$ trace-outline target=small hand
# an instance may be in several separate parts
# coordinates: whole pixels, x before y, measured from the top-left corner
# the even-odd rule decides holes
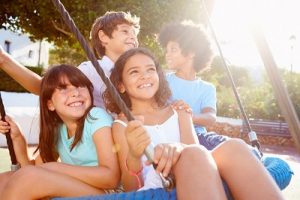
[[[129,153],[135,158],[140,159],[142,156],[146,147],[151,143],[151,140],[146,130],[143,126],[143,123],[139,120],[133,120],[129,122],[127,127],[126,128],[125,132],[129,149]]]
[[[179,143],[171,143],[167,144],[160,144],[155,147],[154,158],[154,163],[157,164],[156,170],[158,173],[162,173],[164,177],[168,176],[172,168],[177,162],[183,149],[183,145]]]
[[[18,125],[8,116],[5,116],[5,120],[4,122],[1,118],[0,123],[0,132],[4,134],[8,133],[10,130],[10,134],[12,139],[16,138],[21,135],[20,129]]]
[[[173,109],[178,110],[184,110],[189,113],[192,114],[192,110],[189,105],[182,100],[177,100],[175,101],[171,104],[171,105]]]

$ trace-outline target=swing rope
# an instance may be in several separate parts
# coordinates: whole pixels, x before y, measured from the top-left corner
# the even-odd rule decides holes
[[[15,153],[13,146],[12,137],[11,139],[10,131],[5,134],[5,135],[9,152],[10,157],[11,161],[11,171],[15,171],[20,168],[20,166],[17,161]],[[0,106],[1,118],[4,122],[5,121],[5,117],[6,115],[4,106],[1,94],[1,91],[0,93]]]
[[[261,32],[258,32],[254,37],[268,73],[272,82],[275,93],[280,104],[280,108],[285,112],[289,127],[293,127],[292,131],[297,130],[295,133],[300,133],[299,124],[299,120],[297,120],[296,112],[292,106],[291,102],[279,76],[278,72],[275,66],[276,66],[274,61],[270,50]],[[202,0],[202,4],[209,27],[212,33],[213,37],[218,49],[223,64],[226,69],[228,76],[230,79],[232,87],[234,93],[248,130],[248,136],[250,140],[252,146],[257,148],[262,157],[263,155],[260,149],[260,145],[257,138],[256,133],[252,130],[247,116],[237,91],[230,71],[228,66],[226,62],[222,51],[209,17],[204,0]],[[288,186],[292,177],[293,173],[288,164],[283,160],[279,158],[273,157],[267,157],[262,159],[262,162],[281,190],[282,190]],[[299,142],[300,140],[294,135],[294,139]],[[287,111],[284,109],[287,108]]]
[[[294,140],[296,146],[300,153],[300,123],[296,112],[291,101],[288,93],[285,87],[279,74],[277,65],[273,57],[270,49],[260,26],[258,25],[252,27],[252,35],[255,42],[261,58],[263,62],[272,85],[274,90],[274,93],[279,104],[279,106],[288,124],[289,129]],[[211,31],[221,57],[222,62],[226,69],[231,82],[234,93],[248,130],[249,131],[248,135],[250,139],[252,146],[256,146],[260,150],[260,145],[257,139],[256,133],[252,130],[248,119],[241,102],[238,94],[230,71],[228,67],[223,54],[215,32],[209,17],[205,2],[202,0],[202,4],[209,27]]]
[[[70,29],[72,31],[76,38],[79,42],[81,46],[84,50],[87,56],[92,63],[96,70],[112,96],[112,97],[120,109],[124,114],[126,117],[128,121],[134,120],[134,118],[130,112],[126,105],[118,93],[118,92],[104,72],[100,66],[100,65],[95,55],[91,50],[88,45],[88,44],[83,36],[80,32],[73,20],[64,6],[60,1],[61,0],[52,0],[53,3],[61,15],[65,23]],[[174,188],[175,186],[175,182],[172,177],[169,176],[165,178],[160,173],[160,177],[162,181],[163,185],[165,189],[170,190]],[[152,144],[151,144],[146,147],[144,153],[149,161],[152,162],[152,166],[153,165],[155,169],[157,165],[153,163],[154,154],[154,148]]]
[[[216,44],[217,48],[219,52],[222,63],[226,70],[228,77],[229,77],[232,88],[233,91],[240,110],[242,114],[244,121],[248,130],[248,136],[252,146],[257,148],[261,155],[262,156],[263,154],[260,149],[260,144],[257,138],[256,134],[252,129],[248,118],[241,100],[238,93],[237,89],[230,70],[228,66],[224,56],[215,32],[211,22],[210,19],[206,6],[206,3],[202,0],[202,4],[208,26],[211,31],[213,38]]]

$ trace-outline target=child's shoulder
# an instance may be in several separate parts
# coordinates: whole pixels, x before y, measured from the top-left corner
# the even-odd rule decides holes
[[[90,61],[85,61],[83,62],[77,67],[81,69],[84,68],[88,67],[93,66],[92,62]]]
[[[203,80],[199,78],[198,79],[197,78],[198,82],[208,87],[215,87],[213,83]]]
[[[175,72],[171,71],[172,72],[168,71],[170,72],[166,72],[165,76],[167,77],[165,78],[169,78],[176,77],[175,74]]]
[[[109,116],[111,119],[111,115],[104,109],[99,107],[93,107],[89,112],[89,114],[93,117],[98,117]]]
[[[103,56],[102,59],[98,60],[99,63],[101,67],[105,70],[112,70],[110,69],[114,66],[114,62],[108,57],[107,56]],[[85,61],[81,63],[78,67],[81,71],[87,71],[93,69],[94,71],[94,67],[91,61]]]

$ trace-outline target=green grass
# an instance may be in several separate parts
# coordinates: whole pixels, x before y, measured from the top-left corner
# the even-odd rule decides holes
[[[0,148],[0,174],[1,172],[10,171],[10,167],[11,163],[9,154],[8,149],[4,148]]]

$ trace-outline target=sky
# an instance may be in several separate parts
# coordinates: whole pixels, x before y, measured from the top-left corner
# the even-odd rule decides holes
[[[251,33],[250,24],[258,22],[262,28],[265,36],[272,51],[275,61],[279,67],[283,67],[289,70],[300,72],[300,0],[215,0],[215,6],[211,17],[211,21],[225,57],[231,64],[241,66],[258,68],[263,66],[261,59],[257,50]]]

